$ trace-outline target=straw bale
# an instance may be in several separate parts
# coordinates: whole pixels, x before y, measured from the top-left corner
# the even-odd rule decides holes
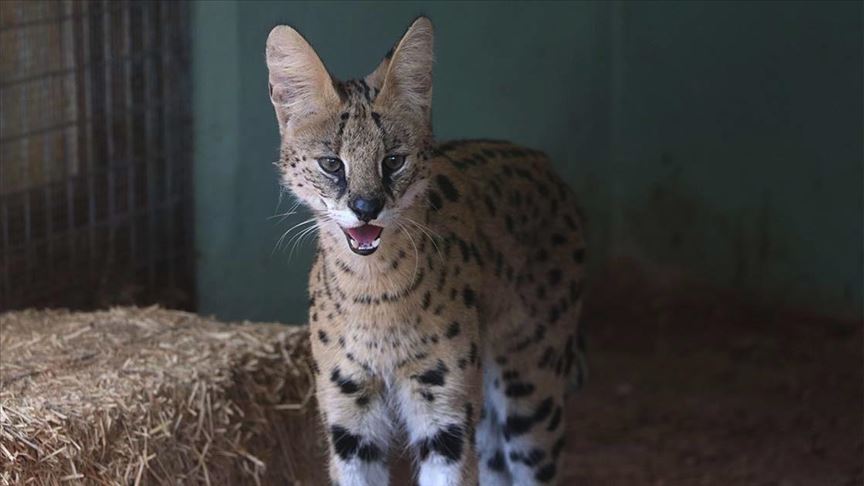
[[[0,485],[115,484],[320,484],[325,462],[312,389],[307,328],[271,324],[224,324],[192,314],[155,308],[115,308],[104,312],[28,311],[0,314]]]

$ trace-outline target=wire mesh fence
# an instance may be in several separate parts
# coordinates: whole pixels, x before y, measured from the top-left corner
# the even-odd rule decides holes
[[[0,3],[0,273],[0,310],[33,306],[87,308],[109,305],[158,302],[171,307],[190,308],[194,306],[192,237],[191,162],[192,132],[187,2],[45,0],[41,1],[5,0]]]

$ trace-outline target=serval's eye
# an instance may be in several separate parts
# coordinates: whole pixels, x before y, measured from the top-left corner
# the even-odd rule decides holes
[[[403,167],[405,162],[406,157],[403,155],[391,155],[384,158],[382,162],[383,167],[385,170],[385,172],[390,172],[392,173],[397,171]]]
[[[334,174],[339,172],[343,167],[342,161],[337,158],[333,157],[322,157],[317,159],[318,163],[322,170],[328,173]]]

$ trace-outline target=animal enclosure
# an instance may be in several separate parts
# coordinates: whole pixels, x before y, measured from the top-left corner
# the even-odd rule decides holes
[[[315,375],[309,349],[309,267],[317,250],[313,238],[279,247],[306,229],[309,213],[291,203],[272,164],[280,155],[280,136],[268,90],[265,42],[273,25],[290,25],[304,36],[336,79],[363,76],[385,55],[413,17],[428,15],[435,26],[434,129],[436,140],[501,139],[549,154],[556,172],[574,191],[586,218],[584,310],[587,380],[565,403],[566,444],[557,463],[559,485],[708,486],[864,485],[864,162],[864,3],[846,1],[672,2],[618,1],[344,2],[241,0],[0,0],[0,485],[326,485],[328,450],[313,390]],[[411,484],[413,452],[402,436],[392,450],[392,485]],[[513,195],[497,206],[498,215],[516,214]],[[459,267],[465,251],[456,244],[447,263]],[[463,297],[444,291],[440,306]],[[412,248],[399,268],[414,264]]]
[[[192,240],[191,215],[191,121],[189,65],[189,5],[183,2],[79,1],[70,0],[36,1],[13,0],[0,2],[0,219],[0,310],[49,305],[91,308],[114,304],[160,302],[176,307],[191,308],[194,304],[191,259]]]

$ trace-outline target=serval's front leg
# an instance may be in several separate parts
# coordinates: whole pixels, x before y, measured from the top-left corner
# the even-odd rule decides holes
[[[342,360],[319,349],[315,356],[320,368],[316,381],[318,403],[330,444],[330,475],[332,483],[342,486],[387,486],[389,477],[387,462],[387,455],[391,434],[391,421],[387,413],[381,380],[371,375],[350,360]]]
[[[477,484],[477,459],[474,441],[476,425],[482,405],[482,393],[477,343],[455,339],[441,344],[452,347],[445,352],[434,353],[401,371],[398,386],[397,402],[408,432],[409,439],[419,464],[418,482],[420,486],[456,486]]]

